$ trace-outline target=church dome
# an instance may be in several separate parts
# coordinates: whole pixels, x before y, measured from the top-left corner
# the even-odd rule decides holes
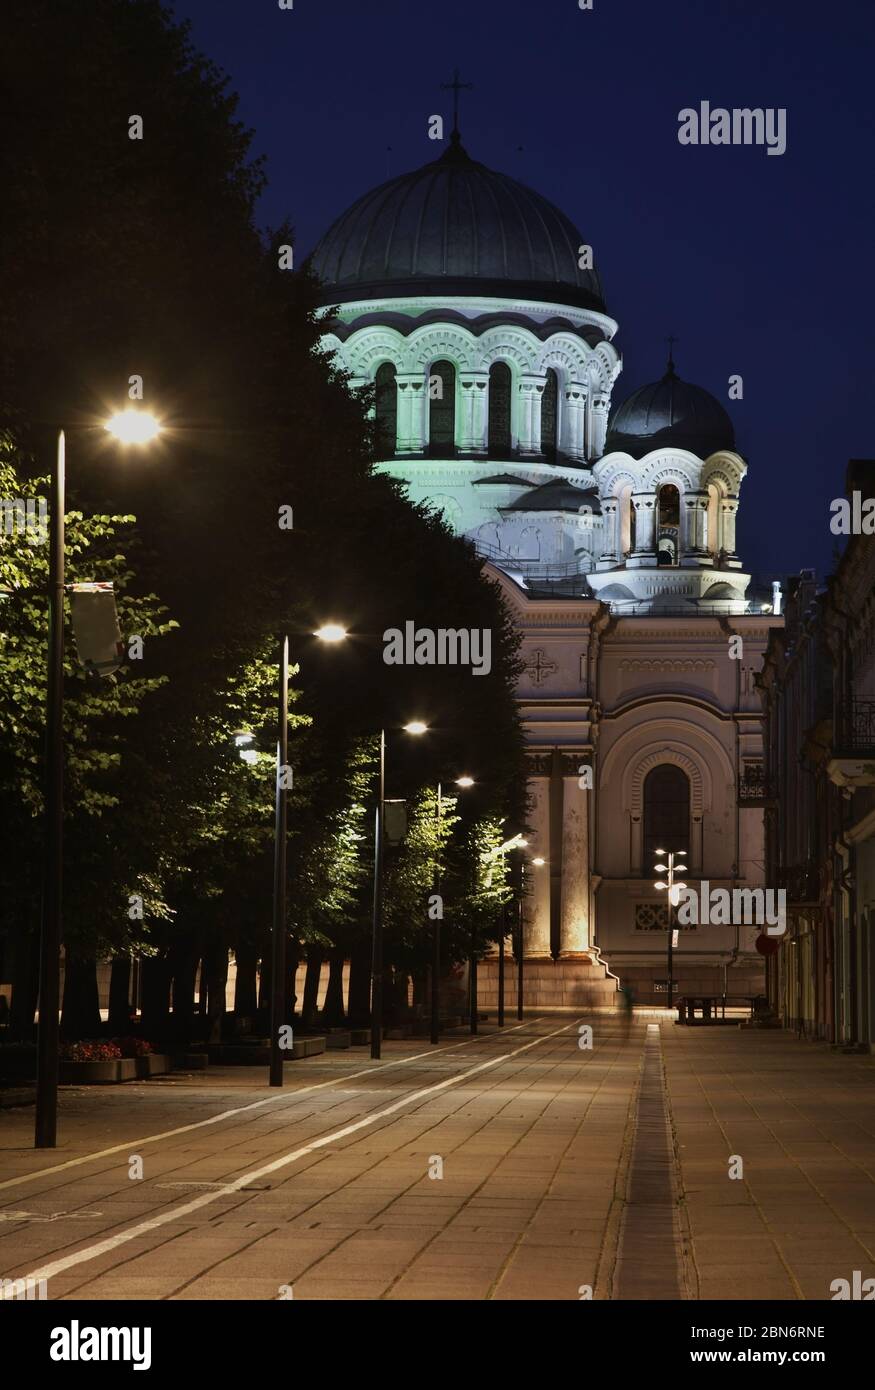
[[[673,362],[669,361],[668,369],[660,381],[641,387],[616,408],[609,423],[605,453],[623,451],[638,459],[655,449],[672,445],[687,450],[704,459],[718,449],[735,449],[734,427],[728,414],[718,400],[703,388],[683,381],[677,376]]]
[[[579,248],[587,241],[570,220],[547,199],[511,178],[470,159],[455,131],[447,149],[435,162],[390,180],[362,197],[337,219],[311,255],[310,265],[325,283],[324,302],[415,294],[510,296],[544,300],[605,312],[601,281],[596,271],[579,269]]]

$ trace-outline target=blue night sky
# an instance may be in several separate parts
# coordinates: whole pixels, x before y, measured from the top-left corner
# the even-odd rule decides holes
[[[440,112],[451,129],[451,95],[439,89],[457,66],[476,89],[462,94],[461,135],[471,156],[538,189],[567,213],[593,248],[625,363],[613,402],[663,373],[668,333],[676,333],[678,374],[708,388],[727,406],[750,471],[741,493],[737,547],[749,569],[774,578],[813,564],[821,575],[830,567],[829,500],[841,494],[847,458],[872,456],[873,203],[871,101],[875,6],[859,0],[595,0],[592,12],[569,0],[300,0],[283,12],[274,0],[174,0],[173,12],[191,20],[194,43],[227,72],[240,98],[240,118],[255,131],[253,153],[266,155],[269,184],[258,213],[265,228],[290,219],[300,258],[347,205],[377,183],[436,158],[446,147],[427,139],[427,117]],[[682,147],[677,140],[679,110],[705,100],[713,107],[782,107],[787,109],[787,152],[775,158],[762,147]],[[728,377],[743,376],[744,400],[728,400]]]

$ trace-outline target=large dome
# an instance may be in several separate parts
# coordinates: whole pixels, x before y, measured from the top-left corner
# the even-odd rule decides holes
[[[653,450],[671,445],[688,450],[703,460],[718,449],[735,449],[734,428],[731,419],[719,401],[703,388],[683,381],[676,374],[672,361],[661,381],[642,386],[616,408],[609,423],[605,452],[623,451],[638,459]]]
[[[511,178],[470,159],[455,132],[444,155],[424,167],[391,180],[360,198],[335,222],[312,254],[311,265],[325,283],[324,301],[418,294],[508,296],[542,300],[605,312],[603,293],[598,273],[578,268],[579,248],[586,241],[569,219],[548,200]]]

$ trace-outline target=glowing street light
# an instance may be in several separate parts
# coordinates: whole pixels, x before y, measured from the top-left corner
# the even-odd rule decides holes
[[[330,643],[336,643],[345,639],[348,635],[347,629],[341,625],[336,623],[327,623],[316,629],[313,635],[325,642]]]
[[[412,735],[418,736],[428,732],[428,725],[419,720],[413,720],[403,726],[404,731]]]
[[[455,785],[465,789],[469,788],[475,785],[475,782],[473,778],[467,775],[463,775],[455,780]]]
[[[144,445],[155,439],[162,429],[160,422],[149,412],[129,408],[113,415],[104,427],[116,440],[126,445]]]
[[[540,856],[535,856],[532,860],[533,865],[537,867],[542,867],[546,862],[544,858]]]

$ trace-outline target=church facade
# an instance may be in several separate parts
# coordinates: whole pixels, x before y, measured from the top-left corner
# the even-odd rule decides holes
[[[337,220],[311,257],[332,310],[323,338],[356,385],[374,384],[384,469],[405,481],[411,500],[430,502],[483,557],[522,636],[523,669],[518,694],[530,761],[530,816],[524,949],[528,968],[527,1005],[611,1003],[619,980],[631,984],[640,1003],[666,1003],[668,924],[665,895],[655,888],[657,850],[684,853],[691,887],[707,880],[713,888],[764,888],[762,712],[754,681],[780,602],[748,596],[750,580],[736,551],[735,525],[746,461],[736,450],[732,421],[712,394],[680,379],[671,357],[661,378],[614,404],[622,363],[590,248],[569,219],[539,194],[469,158],[456,131],[442,157],[365,195]],[[673,956],[674,993],[749,996],[763,992],[763,960],[755,948],[760,926],[736,922],[681,926]],[[480,984],[490,1002],[489,968]]]

